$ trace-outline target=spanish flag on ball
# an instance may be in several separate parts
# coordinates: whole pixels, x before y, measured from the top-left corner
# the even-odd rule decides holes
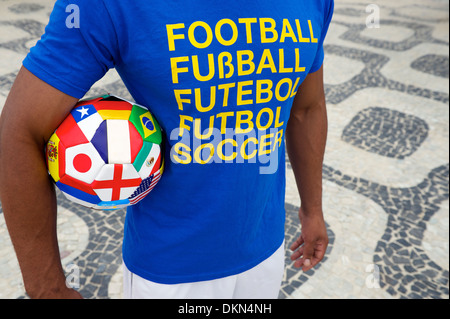
[[[162,132],[158,122],[147,108],[112,95],[106,95],[96,98],[80,101],[56,130],[47,143],[46,154],[49,172],[58,187],[65,195],[69,199],[79,204],[96,209],[116,209],[136,204],[141,200],[157,185],[163,171]]]

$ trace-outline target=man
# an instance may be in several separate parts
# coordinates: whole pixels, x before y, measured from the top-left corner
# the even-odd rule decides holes
[[[56,204],[54,188],[49,180],[42,151],[51,134],[76,103],[109,68],[115,67],[136,102],[150,108],[166,134],[165,171],[157,187],[139,204],[128,209],[125,225],[123,249],[125,297],[134,298],[276,298],[282,279],[284,255],[284,137],[301,199],[299,215],[302,228],[299,238],[291,246],[294,265],[308,271],[324,257],[328,242],[322,210],[321,174],[327,127],[323,80],[323,43],[333,12],[333,0],[311,1],[262,1],[256,5],[251,1],[228,1],[217,5],[205,0],[161,1],[77,0],[75,5],[66,0],[57,0],[44,35],[26,58],[4,106],[0,124],[0,194],[6,222],[16,251],[28,295],[33,298],[80,298],[80,293],[66,287],[56,239]]]

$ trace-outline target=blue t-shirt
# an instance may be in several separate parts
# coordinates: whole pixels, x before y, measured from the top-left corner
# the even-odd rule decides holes
[[[231,0],[219,3],[203,0],[128,1],[120,0],[58,0],[42,38],[30,51],[23,63],[28,70],[52,86],[79,99],[111,68],[116,68],[124,83],[137,103],[147,106],[156,117],[165,133],[165,170],[159,183],[149,195],[137,205],[129,208],[126,216],[123,247],[124,262],[131,271],[148,280],[168,284],[215,279],[248,270],[268,257],[282,244],[284,237],[285,154],[284,136],[293,99],[298,87],[308,74],[319,70],[323,61],[323,41],[333,13],[333,0],[271,0],[255,1]]]

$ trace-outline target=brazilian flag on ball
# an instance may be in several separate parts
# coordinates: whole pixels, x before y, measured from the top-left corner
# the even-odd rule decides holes
[[[106,95],[96,98],[80,101],[54,132],[47,144],[46,155],[49,172],[57,186],[69,200],[85,206],[97,209],[116,209],[136,204],[151,192],[160,179],[163,171],[164,161],[162,150],[162,131],[157,121],[147,108],[137,104],[112,95]]]

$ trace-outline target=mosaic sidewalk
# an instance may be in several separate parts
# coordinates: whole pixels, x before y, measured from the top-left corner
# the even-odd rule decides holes
[[[285,277],[279,298],[381,298],[385,299],[416,298],[449,298],[449,31],[449,1],[439,0],[421,1],[417,0],[375,1],[380,15],[379,28],[368,28],[366,22],[374,12],[370,1],[336,0],[335,12],[325,46],[325,87],[328,105],[329,133],[324,169],[324,210],[330,241],[325,260],[314,269],[304,273],[293,268],[287,252]],[[58,194],[58,230],[62,260],[68,274],[79,269],[80,292],[87,298],[122,298],[121,241],[125,211],[103,212],[88,210],[67,201]],[[23,58],[42,33],[54,1],[0,0],[0,107],[2,107]],[[5,225],[0,203],[0,298],[23,298],[24,294],[21,276]],[[292,170],[287,160],[286,223],[286,239],[289,244],[299,232],[297,217],[299,202]],[[126,98],[131,98],[115,72],[111,71],[88,92],[87,96],[110,92]]]

